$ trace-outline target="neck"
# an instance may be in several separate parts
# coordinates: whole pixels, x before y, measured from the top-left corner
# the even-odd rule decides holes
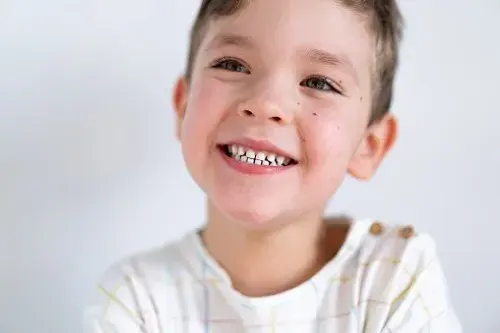
[[[211,255],[226,271],[230,276],[234,288],[244,295],[255,297],[265,296],[279,293],[297,286],[309,279],[323,267],[327,262],[333,258],[343,243],[347,230],[347,221],[341,225],[336,223],[328,228],[321,215],[304,216],[302,219],[281,224],[283,226],[269,230],[249,230],[240,223],[227,219],[214,207],[209,205],[209,218],[207,226],[202,235],[206,248]]]

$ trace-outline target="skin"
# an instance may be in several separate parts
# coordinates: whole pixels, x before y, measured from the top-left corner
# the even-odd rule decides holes
[[[325,226],[323,215],[325,206],[348,174],[360,180],[370,180],[394,143],[397,131],[397,122],[391,113],[368,127],[372,97],[374,39],[357,14],[329,0],[255,0],[235,15],[211,21],[195,59],[191,81],[179,78],[174,90],[174,101],[178,122],[178,135],[187,167],[193,178],[208,196],[208,222],[202,236],[208,251],[230,275],[237,290],[248,296],[264,296],[290,289],[307,280],[335,255],[343,242],[348,228],[348,222]],[[247,175],[230,168],[222,156],[216,145],[243,138],[267,140],[297,160],[298,164],[284,171],[267,175]]]

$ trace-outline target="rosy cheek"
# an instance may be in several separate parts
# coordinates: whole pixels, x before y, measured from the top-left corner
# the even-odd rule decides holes
[[[217,99],[217,84],[210,84],[210,80],[201,80],[193,83],[191,96],[190,97],[190,102],[198,107],[192,109],[197,111],[199,113],[203,113],[199,106],[210,105],[214,104]]]
[[[310,158],[320,163],[325,163],[329,160],[333,159],[337,159],[342,156],[345,138],[345,134],[341,125],[333,123],[334,124],[324,124],[315,128],[314,135],[310,143],[311,145],[311,153],[314,155]]]
[[[220,90],[217,89],[217,85],[209,81],[211,80],[200,80],[193,83],[189,99],[185,122],[186,122],[185,126],[191,127],[195,127],[198,132],[200,127],[207,130],[210,129],[212,124],[216,123],[219,114],[224,109],[221,105]]]
[[[304,111],[301,118],[301,125],[305,142],[305,148],[308,159],[312,164],[324,166],[340,159],[347,158],[350,148],[349,131],[351,121],[342,110],[339,110],[330,104],[329,106],[323,108],[316,106],[308,112]]]

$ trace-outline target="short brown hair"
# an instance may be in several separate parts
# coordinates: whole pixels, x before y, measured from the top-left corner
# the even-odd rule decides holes
[[[370,124],[382,118],[390,109],[392,102],[394,81],[399,61],[399,46],[403,33],[403,18],[395,0],[333,0],[361,15],[367,22],[375,38],[374,70],[372,106]],[[211,19],[234,14],[247,4],[249,0],[203,0],[191,30],[188,60],[185,76],[190,79],[196,54],[202,41],[207,24]]]

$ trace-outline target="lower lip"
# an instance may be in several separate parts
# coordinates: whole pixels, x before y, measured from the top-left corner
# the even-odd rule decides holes
[[[233,158],[226,155],[222,150],[218,149],[218,150],[222,157],[227,163],[230,167],[239,172],[250,175],[264,175],[276,173],[285,171],[289,169],[295,165],[281,166],[268,166],[252,164],[247,163],[239,161]]]

